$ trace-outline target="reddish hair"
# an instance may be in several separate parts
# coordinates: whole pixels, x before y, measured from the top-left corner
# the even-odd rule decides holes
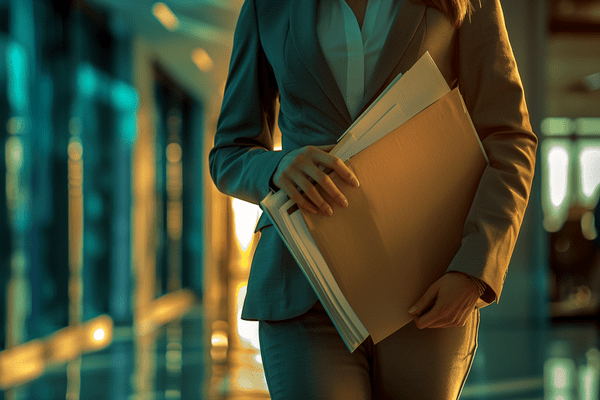
[[[470,15],[474,9],[470,0],[419,0],[420,2],[441,12],[450,19],[455,27],[459,27],[462,23],[465,17]]]

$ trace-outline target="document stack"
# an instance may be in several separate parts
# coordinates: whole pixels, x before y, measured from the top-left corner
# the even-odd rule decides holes
[[[354,171],[361,184],[360,188],[351,188],[333,172],[330,177],[348,199],[349,207],[336,209],[332,217],[302,212],[282,191],[270,194],[261,203],[261,208],[268,213],[286,245],[308,279],[350,351],[354,351],[369,335],[376,344],[412,320],[407,311],[432,283],[442,276],[460,246],[463,225],[487,162],[487,158],[458,89],[451,90],[430,56],[427,52],[410,70],[395,79],[377,99],[363,112],[342,137],[331,153],[340,158]],[[319,191],[330,204],[336,204],[323,190]]]

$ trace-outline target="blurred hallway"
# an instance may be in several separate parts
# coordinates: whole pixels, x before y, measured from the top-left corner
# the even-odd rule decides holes
[[[225,83],[236,20],[243,0],[0,0],[0,197],[0,400],[237,399],[268,399],[255,323],[240,320],[252,255],[257,239],[253,233],[260,211],[257,206],[219,194],[209,178],[207,156],[212,144]],[[501,303],[483,309],[477,354],[461,400],[595,400],[600,398],[600,205],[600,0],[503,0],[506,23],[525,89],[532,125],[540,140],[536,175],[530,203],[512,260]]]

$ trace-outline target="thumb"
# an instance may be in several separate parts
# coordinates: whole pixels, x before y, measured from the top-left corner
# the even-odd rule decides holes
[[[426,292],[421,297],[407,312],[411,315],[417,315],[423,311],[429,309],[434,303],[437,297],[438,289],[435,284],[430,286]]]

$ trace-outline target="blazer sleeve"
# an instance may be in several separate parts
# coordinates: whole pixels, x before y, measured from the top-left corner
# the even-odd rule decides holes
[[[480,306],[499,300],[511,257],[528,202],[534,173],[537,139],[531,128],[522,86],[516,64],[509,41],[499,0],[481,0],[472,15],[466,19],[458,30],[456,43],[458,78],[458,83],[489,160],[478,187],[464,226],[461,246],[446,271],[464,272],[482,280],[488,285]]]
[[[267,60],[261,44],[254,0],[246,0],[242,6],[236,27],[230,64],[221,111],[218,121],[213,150],[209,154],[210,174],[218,189],[224,193],[257,204],[268,194],[270,179],[284,153],[279,151],[274,152],[272,134],[274,127],[278,90],[273,71]]]

